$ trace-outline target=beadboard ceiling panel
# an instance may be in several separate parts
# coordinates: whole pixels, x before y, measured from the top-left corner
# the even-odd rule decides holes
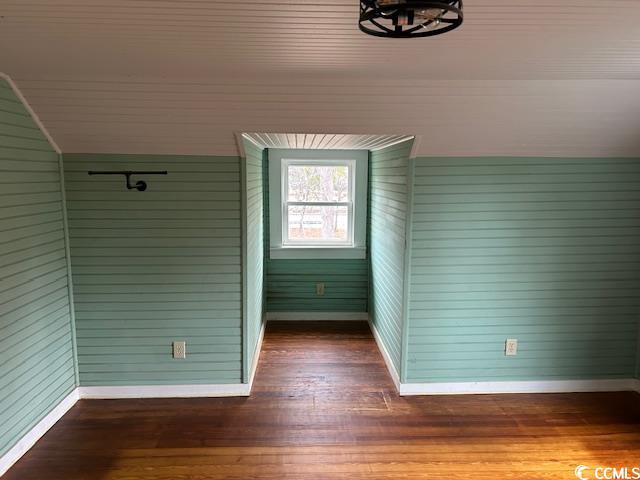
[[[417,155],[640,156],[640,54],[640,2],[629,0],[569,0],[562,2],[523,0],[468,0],[465,4],[465,24],[458,30],[438,37],[419,39],[384,39],[366,36],[357,29],[357,0],[3,0],[0,4],[0,68],[13,77],[64,152],[209,154],[222,155],[237,154],[236,132],[284,132],[369,135],[417,135]]]
[[[298,149],[332,149],[355,150],[378,150],[413,138],[401,135],[360,135],[338,134],[307,134],[285,133],[245,133],[242,135],[255,145],[261,148]]]
[[[428,39],[379,39],[362,34],[357,28],[358,0],[2,0],[1,44],[13,44],[11,51],[3,53],[3,59],[27,72],[40,73],[44,61],[48,72],[82,74],[86,72],[165,75],[178,71],[187,76],[216,74],[223,70],[240,69],[244,71],[297,71],[335,69],[348,73],[368,73],[390,77],[483,79],[498,78],[639,78],[640,70],[637,53],[640,40],[637,27],[640,17],[640,3],[632,0],[570,0],[563,2],[547,0],[468,0],[465,4],[465,25],[455,32]],[[29,53],[29,61],[24,62],[23,53]]]

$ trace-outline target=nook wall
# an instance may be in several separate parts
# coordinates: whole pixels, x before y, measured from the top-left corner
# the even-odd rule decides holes
[[[64,154],[74,287],[80,385],[224,384],[242,382],[241,175],[239,157]],[[121,176],[87,176],[87,170],[168,170],[168,176],[146,176],[149,186],[146,192],[128,191]],[[182,360],[172,358],[171,345],[174,340],[186,340],[188,356]]]
[[[413,141],[409,141],[371,152],[370,157],[370,307],[371,321],[391,359],[397,374],[401,375],[403,355],[403,337],[405,325],[405,296],[408,286],[405,281],[407,240],[406,233],[410,207],[410,191],[411,175],[409,158]]]

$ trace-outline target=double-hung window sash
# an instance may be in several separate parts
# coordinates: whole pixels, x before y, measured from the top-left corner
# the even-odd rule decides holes
[[[354,216],[355,162],[351,160],[292,160],[282,159],[282,232],[283,246],[354,246]]]

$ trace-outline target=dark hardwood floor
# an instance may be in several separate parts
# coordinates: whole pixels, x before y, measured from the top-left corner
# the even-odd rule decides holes
[[[223,479],[507,479],[574,479],[575,466],[640,466],[640,394],[630,393],[398,397],[366,323],[306,322],[302,324],[269,323],[253,392],[250,398],[205,399],[81,400],[46,436],[7,473],[3,480],[188,480]]]

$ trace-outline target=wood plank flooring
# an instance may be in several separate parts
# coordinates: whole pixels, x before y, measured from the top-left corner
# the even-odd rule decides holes
[[[574,479],[575,466],[640,466],[640,395],[631,393],[398,397],[373,339],[365,322],[269,323],[252,397],[217,399],[81,400],[44,438],[7,473],[3,480],[187,480],[232,479],[505,479]]]

